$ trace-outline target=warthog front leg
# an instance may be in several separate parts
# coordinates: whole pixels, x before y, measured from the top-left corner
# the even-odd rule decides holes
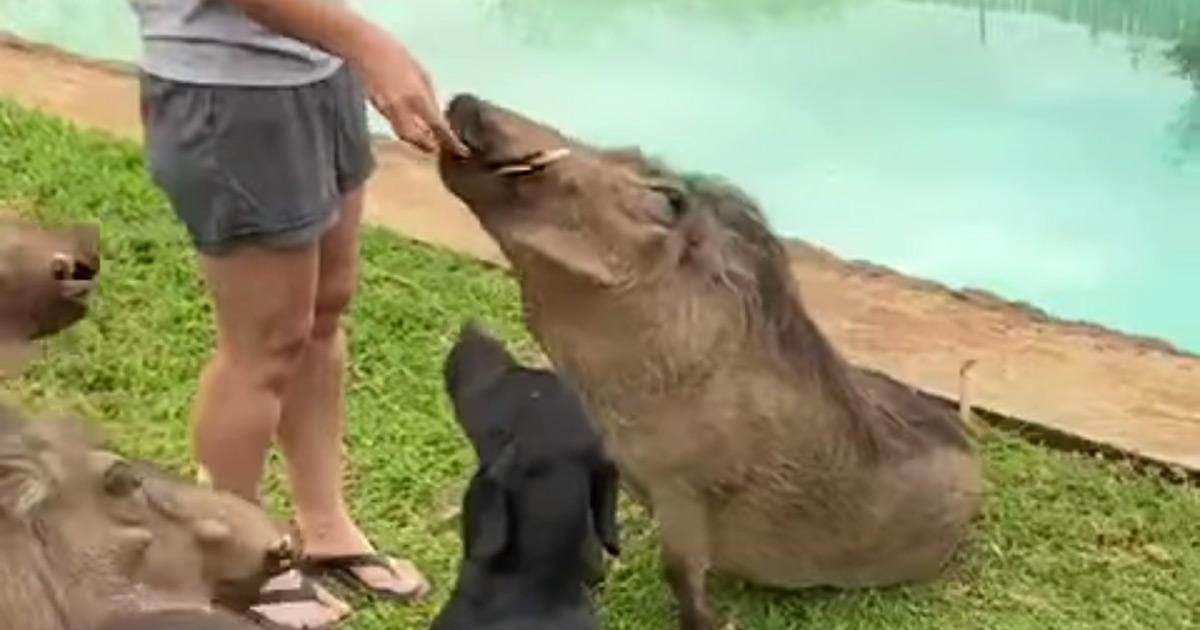
[[[660,530],[661,558],[665,578],[678,606],[678,626],[680,630],[713,630],[714,623],[709,612],[707,603],[706,580],[710,565],[706,511],[701,499],[689,493],[674,491],[654,494],[653,510],[658,521]]]

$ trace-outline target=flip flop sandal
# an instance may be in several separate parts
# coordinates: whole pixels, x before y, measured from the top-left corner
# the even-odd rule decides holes
[[[421,598],[428,592],[428,585],[423,577],[419,578],[419,584],[409,593],[398,593],[391,589],[375,587],[364,579],[354,570],[369,567],[378,567],[387,571],[398,580],[405,581],[404,577],[395,565],[411,564],[395,559],[381,553],[366,553],[334,556],[310,556],[301,561],[300,568],[304,572],[315,577],[325,576],[330,577],[349,589],[389,601],[412,602]],[[412,571],[418,575],[416,568],[412,566]]]
[[[301,574],[301,580],[298,586],[283,588],[275,588],[264,591],[256,600],[252,607],[237,613],[259,626],[267,630],[330,630],[336,627],[349,618],[350,612],[345,613],[335,620],[324,624],[295,626],[281,623],[270,618],[270,616],[253,608],[278,604],[299,603],[314,603],[324,608],[332,608],[327,602],[323,601],[311,581]]]

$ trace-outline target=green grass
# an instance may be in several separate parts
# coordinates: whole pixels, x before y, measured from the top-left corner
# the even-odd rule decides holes
[[[997,433],[985,439],[988,485],[986,516],[959,569],[938,584],[876,592],[773,594],[721,580],[715,581],[715,601],[745,629],[882,630],[1182,629],[1200,627],[1200,492],[1139,475],[1125,466],[1045,450]],[[66,406],[101,424],[125,453],[188,468],[185,419],[197,372],[210,346],[209,316],[183,232],[145,176],[140,150],[0,102],[0,201],[34,209],[48,221],[99,218],[103,224],[104,275],[92,317],[47,345],[47,354],[10,387],[21,402],[37,407]],[[466,444],[453,427],[440,386],[440,363],[460,320],[475,315],[526,350],[532,347],[519,322],[515,288],[508,276],[446,252],[409,242],[374,228],[364,235],[360,295],[349,319],[353,361],[350,396],[353,506],[369,531],[384,547],[411,555],[434,579],[437,597],[427,606],[362,608],[353,629],[422,628],[448,592],[459,551],[457,535],[434,518],[455,500],[471,461]],[[601,600],[609,629],[670,628],[670,601],[658,574],[652,526],[637,510],[625,510],[626,555],[615,568]]]

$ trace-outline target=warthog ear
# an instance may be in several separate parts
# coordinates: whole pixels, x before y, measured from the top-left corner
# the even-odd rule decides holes
[[[612,462],[605,457],[600,464],[592,470],[590,477],[590,504],[593,527],[598,539],[611,556],[618,556],[620,552],[617,511],[619,484],[618,470]]]
[[[520,248],[531,252],[557,266],[565,272],[580,279],[603,288],[612,288],[621,285],[626,279],[609,264],[607,253],[598,249],[596,244],[575,232],[548,226],[534,226],[517,230],[513,235],[512,239],[520,244]]]
[[[44,457],[51,454],[43,452],[36,444],[31,444],[24,433],[26,423],[13,416],[6,419],[5,433],[0,435],[0,514],[24,520],[39,505],[48,499],[53,492],[54,466],[62,464]]]
[[[509,506],[509,494],[517,473],[517,456],[516,445],[509,443],[499,454],[494,461],[481,467],[476,473],[467,491],[464,525],[464,544],[468,558],[488,561],[501,554],[508,545],[512,532],[512,516]]]
[[[51,484],[46,474],[39,467],[35,461],[21,456],[11,457],[0,456],[0,512],[7,516],[19,519],[27,518],[32,510],[45,501],[51,495]]]

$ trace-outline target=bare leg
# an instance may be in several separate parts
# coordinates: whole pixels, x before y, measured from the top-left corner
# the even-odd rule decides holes
[[[215,305],[217,325],[217,349],[201,374],[198,397],[193,410],[193,442],[197,458],[211,483],[257,502],[267,454],[281,419],[284,393],[306,350],[313,325],[313,309],[317,286],[318,248],[316,244],[307,247],[284,250],[245,248],[221,257],[201,256],[201,267]],[[349,608],[319,588],[316,600],[270,604],[258,610],[280,624],[300,628],[326,625],[344,616]],[[268,590],[297,588],[300,576],[293,571],[267,584]]]
[[[297,520],[307,554],[315,558],[372,552],[372,546],[349,514],[343,495],[342,439],[345,418],[344,379],[346,364],[346,342],[340,319],[352,298],[356,286],[358,232],[363,206],[363,193],[361,189],[347,195],[343,200],[338,223],[326,233],[320,244],[318,280],[314,322],[311,338],[285,397],[279,436],[286,460]],[[423,577],[407,563],[397,562],[394,574],[380,567],[362,567],[355,572],[374,588],[390,590],[398,595],[422,595],[428,587]]]
[[[256,503],[266,458],[281,416],[283,391],[306,346],[312,326],[312,310],[317,282],[317,247],[276,250],[246,247],[221,257],[201,256],[201,267],[214,303],[217,332],[216,350],[201,373],[198,395],[192,412],[193,444],[197,458],[217,488],[228,489]]]

